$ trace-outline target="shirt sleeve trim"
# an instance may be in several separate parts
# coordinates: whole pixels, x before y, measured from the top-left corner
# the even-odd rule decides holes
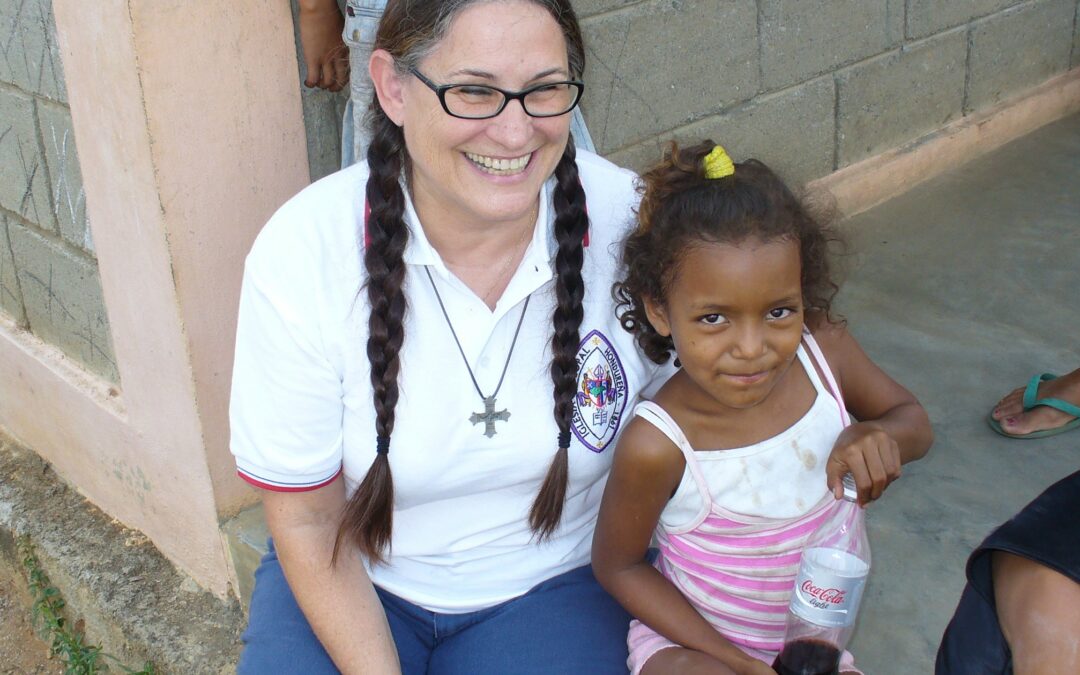
[[[333,482],[341,473],[343,469],[339,468],[332,476],[326,479],[314,482],[296,483],[286,483],[275,481],[257,476],[238,468],[237,473],[240,478],[258,488],[278,492],[299,492],[312,491],[326,486]]]

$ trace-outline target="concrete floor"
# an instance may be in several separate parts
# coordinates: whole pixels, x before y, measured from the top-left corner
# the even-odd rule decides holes
[[[991,432],[984,419],[999,398],[1040,372],[1063,373],[1080,366],[1080,302],[1072,289],[1080,288],[1080,114],[1048,126],[843,223],[853,248],[838,306],[870,357],[918,396],[930,414],[937,440],[926,458],[905,468],[903,477],[868,512],[873,552],[873,569],[852,651],[868,675],[931,674],[937,645],[963,588],[965,558],[987,533],[1056,480],[1080,468],[1080,431],[1041,440],[1012,440]]]

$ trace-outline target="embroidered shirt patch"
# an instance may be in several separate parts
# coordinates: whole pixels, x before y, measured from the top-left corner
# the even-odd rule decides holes
[[[572,423],[574,434],[582,444],[597,453],[604,451],[615,437],[627,404],[628,391],[624,369],[614,347],[602,333],[593,329],[581,342],[577,356],[578,370],[577,374],[578,386]]]

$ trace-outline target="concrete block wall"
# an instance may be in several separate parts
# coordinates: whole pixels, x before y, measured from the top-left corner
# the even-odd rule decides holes
[[[23,328],[56,347],[93,372],[115,383],[118,378],[90,229],[87,221],[84,194],[50,0],[0,0],[0,311]]]
[[[693,141],[709,137],[728,146],[736,157],[758,156],[796,183],[808,182],[866,158],[906,144],[957,119],[992,106],[1080,64],[1080,0],[712,0],[572,0],[584,30],[587,49],[586,94],[581,107],[597,149],[617,163],[640,170],[657,160],[668,140]],[[345,94],[302,88],[311,179],[315,180],[337,169]]]
[[[752,156],[764,160],[794,182],[805,183],[882,152],[905,145],[957,119],[996,105],[1080,64],[1079,0],[830,0],[815,3],[796,0],[574,0],[585,34],[587,50],[585,117],[598,150],[617,163],[640,170],[658,159],[667,140],[690,142],[709,137],[726,145],[737,159]]]

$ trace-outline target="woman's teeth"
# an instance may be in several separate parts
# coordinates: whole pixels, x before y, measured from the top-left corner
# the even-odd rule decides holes
[[[487,173],[494,175],[510,175],[523,171],[528,164],[532,154],[516,158],[508,159],[498,159],[466,152],[466,157],[480,168]]]

